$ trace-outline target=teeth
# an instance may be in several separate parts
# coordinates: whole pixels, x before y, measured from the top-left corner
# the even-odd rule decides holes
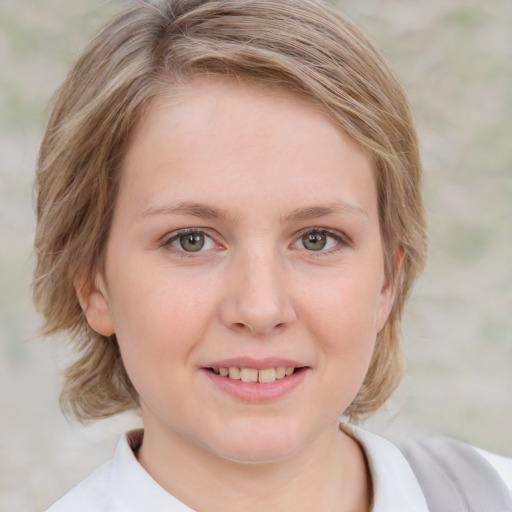
[[[285,377],[286,375],[286,368],[284,367],[277,367],[275,373],[276,379],[281,379]]]
[[[240,370],[240,379],[244,382],[257,382],[258,380],[258,369],[242,368]]]
[[[240,380],[240,369],[236,367],[230,367],[228,371],[229,371],[229,378],[236,380]]]
[[[276,373],[274,368],[269,368],[271,369],[264,369],[260,370],[258,375],[258,379],[260,383],[267,383],[274,382],[276,379]]]
[[[284,378],[291,375],[295,371],[295,367],[280,367],[257,370],[253,368],[222,367],[213,369],[214,373],[224,377],[228,377],[234,380],[241,380],[244,382],[249,382],[270,383],[276,380]]]

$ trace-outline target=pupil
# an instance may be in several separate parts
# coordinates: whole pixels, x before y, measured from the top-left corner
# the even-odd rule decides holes
[[[304,246],[307,249],[315,251],[322,250],[326,245],[327,238],[326,234],[322,233],[311,233],[306,235],[302,238]]]
[[[204,235],[200,234],[191,234],[180,237],[180,244],[183,249],[188,252],[196,252],[202,249],[205,243],[204,239]]]

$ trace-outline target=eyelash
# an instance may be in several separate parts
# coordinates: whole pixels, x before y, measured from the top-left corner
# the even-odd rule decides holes
[[[336,241],[336,246],[327,250],[320,250],[316,251],[303,248],[301,249],[308,253],[308,257],[320,257],[323,255],[335,253],[344,248],[353,246],[351,241],[344,235],[338,232],[319,227],[307,228],[301,231],[295,236],[294,240],[290,245],[292,246],[302,240],[305,235],[324,235]],[[197,228],[189,228],[174,232],[163,239],[162,246],[168,250],[184,258],[191,258],[196,257],[205,252],[201,250],[194,252],[176,248],[172,244],[181,238],[190,235],[204,235],[205,238],[210,239],[213,243],[217,245],[214,239],[207,233],[205,229]]]
[[[168,250],[184,258],[190,258],[197,257],[196,253],[192,251],[186,251],[172,246],[173,242],[178,241],[180,238],[191,235],[204,235],[205,239],[209,239],[216,245],[217,245],[215,241],[204,229],[196,228],[188,228],[171,233],[170,236],[165,237],[162,242],[162,246]],[[205,251],[197,250],[197,255],[198,255]]]
[[[311,228],[307,228],[299,232],[293,244],[300,242],[305,235],[325,235],[330,238],[334,239],[336,243],[335,247],[325,250],[320,250],[316,251],[303,248],[303,250],[307,252],[309,257],[321,257],[327,255],[334,254],[343,249],[352,246],[352,242],[348,238],[348,237],[340,232],[321,227],[315,227]]]

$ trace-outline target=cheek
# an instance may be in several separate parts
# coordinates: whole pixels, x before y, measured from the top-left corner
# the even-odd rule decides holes
[[[184,363],[184,359],[202,337],[212,315],[212,297],[208,295],[208,286],[199,290],[191,285],[191,281],[181,276],[170,276],[168,271],[157,272],[154,268],[152,273],[140,274],[126,281],[114,291],[112,314],[116,334],[126,368],[131,377],[135,379],[136,374],[143,374],[149,367],[154,375],[163,374],[174,364],[177,368]]]
[[[302,307],[310,318],[318,320],[318,327],[322,330],[322,326],[330,330],[345,332],[362,329],[375,334],[377,333],[377,320],[379,315],[381,296],[380,280],[375,278],[369,273],[359,273],[358,275],[352,274],[341,276],[322,283],[317,283],[309,288],[303,302]]]
[[[359,368],[367,366],[372,353],[378,330],[377,320],[380,301],[380,291],[377,280],[372,278],[372,274],[362,274],[346,276],[337,279],[332,279],[321,286],[311,287],[301,306],[302,314],[309,331],[323,347],[325,353],[329,356],[337,356],[344,361],[345,366],[349,360]],[[333,362],[338,360],[334,357]]]

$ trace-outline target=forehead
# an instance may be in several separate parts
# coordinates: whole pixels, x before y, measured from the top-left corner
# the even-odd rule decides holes
[[[370,192],[374,192],[372,165],[369,159],[352,140],[334,125],[319,105],[302,96],[280,88],[223,79],[197,79],[177,88],[173,88],[153,102],[133,133],[123,168],[122,189],[132,194],[131,203],[134,207],[141,202],[150,205],[172,195],[175,201],[223,199],[238,188],[240,198],[243,191],[254,188],[253,195],[261,193],[288,208],[293,208],[292,193],[308,191],[312,202],[337,202],[341,199],[357,201],[362,182],[369,186]]]
[[[281,85],[270,84],[259,80],[251,80],[244,78],[224,77],[216,75],[198,75],[169,86],[168,90],[153,99],[131,137],[132,142],[142,137],[155,122],[164,121],[162,113],[166,112],[169,128],[170,118],[168,114],[172,111],[176,128],[181,130],[166,134],[180,136],[190,127],[205,134],[212,132],[217,136],[224,134],[235,139],[244,137],[246,133],[257,128],[261,133],[285,131],[296,121],[311,123],[311,127],[321,125],[331,131],[334,127],[327,111],[319,102],[303,93],[296,92]],[[235,129],[230,130],[230,120],[237,122],[237,115],[246,116]],[[303,133],[296,124],[295,136],[299,138]],[[268,103],[273,103],[271,111],[267,108]],[[200,141],[207,144],[208,139]]]

